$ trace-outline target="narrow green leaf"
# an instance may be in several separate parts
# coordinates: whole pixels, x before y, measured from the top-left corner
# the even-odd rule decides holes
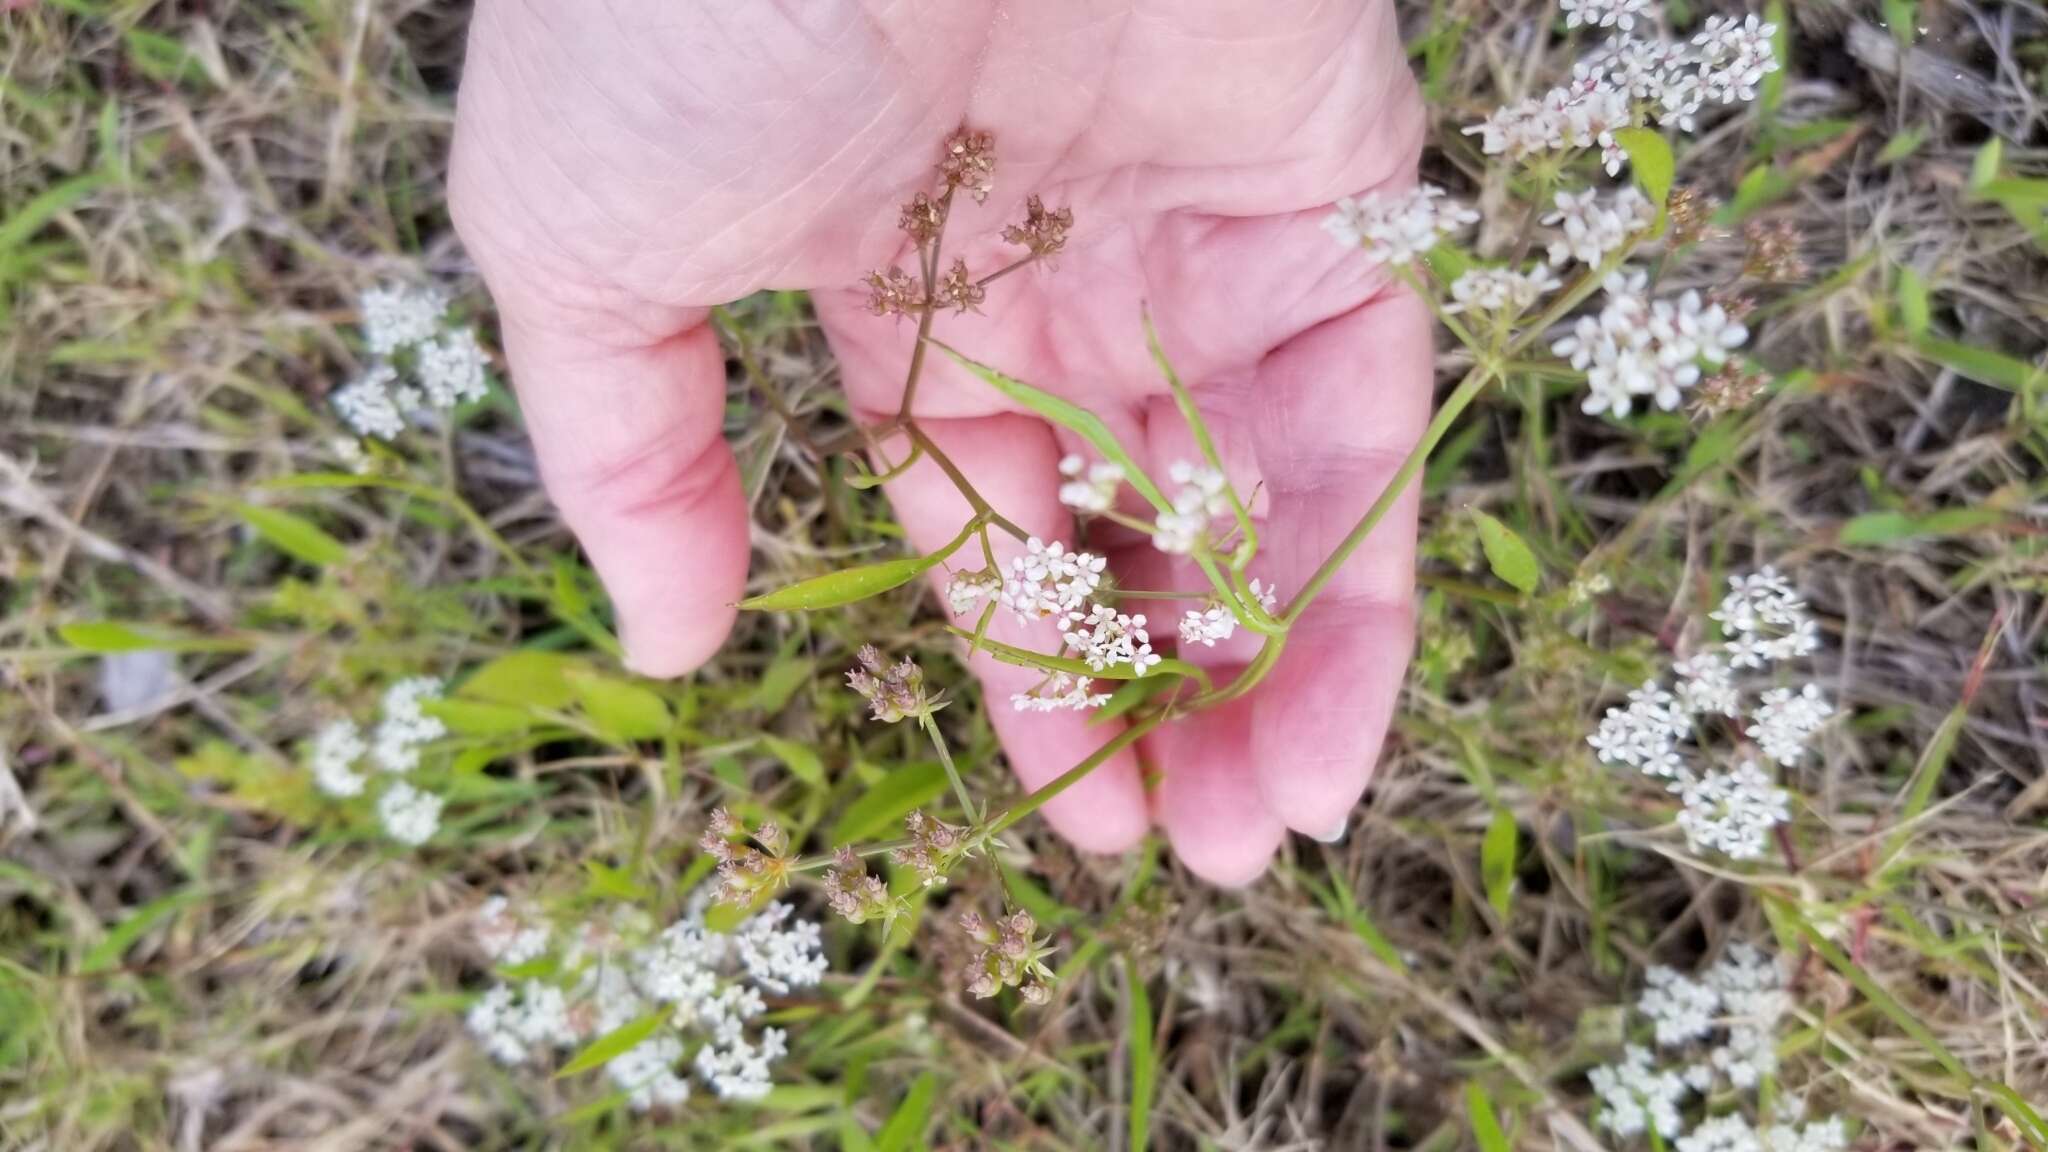
[[[942,342],[932,341],[934,345],[980,379],[1036,414],[1075,433],[1091,444],[1102,457],[1122,467],[1126,478],[1140,494],[1160,511],[1171,511],[1171,506],[1156,485],[1117,440],[1100,418],[1083,408],[968,358]]]
[[[1982,189],[1997,180],[2002,169],[2003,140],[1994,134],[1979,149],[1973,158],[1969,183],[1971,190]]]
[[[1487,1090],[1476,1080],[1468,1080],[1465,1086],[1467,1112],[1474,1139],[1480,1152],[1511,1152],[1510,1145],[1497,1119],[1495,1105]]]
[[[1675,175],[1675,159],[1670,146],[1658,132],[1647,128],[1627,128],[1614,132],[1615,140],[1628,155],[1633,177],[1658,211],[1661,220]]]
[[[1968,507],[1943,510],[1922,516],[1893,511],[1883,511],[1863,514],[1844,522],[1837,534],[1837,545],[1847,547],[1886,545],[1927,538],[1966,535],[2002,524],[2010,518],[2004,510],[1991,507]]]
[[[1914,346],[1921,354],[1980,383],[2013,391],[2021,391],[2042,375],[2042,370],[2001,352],[1931,337],[1925,337],[1914,340]]]
[[[617,1029],[598,1038],[579,1052],[554,1075],[553,1079],[562,1079],[600,1067],[637,1046],[656,1032],[672,1014],[670,1009],[663,1008],[624,1025]]]
[[[57,626],[57,635],[65,644],[80,651],[102,653],[153,650],[200,652],[239,651],[251,646],[245,642],[229,639],[202,637],[159,629],[151,625],[110,620],[70,622]]]
[[[1930,325],[1930,303],[1928,286],[1918,272],[1909,265],[1902,265],[1899,270],[1896,294],[1902,325],[1909,336],[1916,340],[1927,336]]]
[[[1525,594],[1532,594],[1540,583],[1540,567],[1534,553],[1520,537],[1497,519],[1475,508],[1471,510],[1477,522],[1483,550],[1493,574]]]
[[[591,896],[632,902],[646,899],[651,894],[646,887],[634,881],[628,870],[614,867],[596,859],[585,859],[584,866],[587,876],[586,893]]]
[[[443,721],[457,735],[498,735],[525,731],[534,726],[535,720],[530,709],[501,704],[454,699],[423,701],[422,711]]]
[[[1128,1110],[1129,1125],[1127,1146],[1130,1152],[1146,1152],[1149,1145],[1150,1126],[1157,1075],[1153,1014],[1144,981],[1134,961],[1126,956],[1123,967],[1124,982],[1127,998],[1126,1034],[1130,1058],[1130,1098]]]
[[[880,595],[910,582],[943,560],[945,552],[928,556],[905,557],[823,574],[763,595],[740,601],[739,608],[751,611],[812,611],[842,606]]]
[[[148,931],[183,908],[200,900],[205,896],[204,890],[194,887],[173,892],[139,907],[112,929],[81,959],[78,970],[81,975],[95,974],[114,968],[128,950]]]
[[[322,567],[339,564],[347,560],[348,548],[334,537],[308,520],[279,509],[249,504],[238,504],[235,509],[239,517],[262,538],[291,557],[311,566]]]
[[[1495,811],[1482,843],[1481,870],[1488,901],[1498,916],[1505,919],[1509,914],[1516,885],[1516,877],[1519,833],[1516,821],[1508,809],[1500,808]]]
[[[1171,686],[1175,681],[1169,677],[1146,677],[1126,682],[1112,693],[1110,699],[1100,708],[1093,710],[1087,722],[1090,726],[1108,723],[1125,714],[1157,693]]]
[[[875,1143],[877,1152],[905,1152],[926,1147],[923,1137],[929,1125],[937,1084],[935,1074],[925,1071],[912,1085],[904,1099],[877,1135]]]
[[[570,681],[570,672],[586,668],[580,660],[560,653],[531,650],[518,650],[492,660],[476,670],[460,687],[459,695],[490,702],[553,710],[565,709],[577,700],[577,691]]]
[[[661,696],[644,685],[582,669],[575,669],[568,675],[582,709],[596,727],[608,737],[626,744],[658,739],[671,731],[673,719],[667,704]]]
[[[807,746],[772,735],[763,734],[760,738],[762,744],[781,761],[791,774],[810,784],[822,784],[825,775],[822,761],[816,752]]]
[[[32,236],[52,219],[81,199],[109,182],[114,174],[104,169],[96,169],[81,175],[59,182],[30,200],[0,226],[0,256],[8,253]]]
[[[884,831],[895,826],[911,811],[930,804],[946,792],[948,784],[943,766],[935,760],[903,765],[888,772],[847,807],[830,831],[830,841],[837,846],[875,839]]]

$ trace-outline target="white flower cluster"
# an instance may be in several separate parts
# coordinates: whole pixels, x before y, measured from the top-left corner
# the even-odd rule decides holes
[[[1046,543],[1035,536],[1027,540],[1027,554],[1012,558],[1001,595],[1002,602],[1024,622],[1054,618],[1061,619],[1082,607],[1099,587],[1107,559],[1087,552],[1069,552],[1061,542]]]
[[[1706,303],[1696,291],[1687,291],[1675,300],[1649,300],[1646,275],[1640,271],[1629,274],[1611,273],[1603,284],[1607,302],[1597,315],[1580,315],[1571,333],[1553,343],[1552,353],[1568,359],[1572,367],[1586,372],[1589,391],[1581,409],[1592,416],[1608,411],[1617,417],[1627,416],[1638,397],[1647,397],[1663,410],[1674,410],[1701,375],[1700,364],[1719,365],[1748,339],[1748,329],[1718,304]]]
[[[1342,246],[1362,248],[1373,262],[1395,266],[1407,265],[1433,248],[1440,239],[1478,221],[1480,214],[1448,196],[1442,187],[1424,184],[1400,193],[1373,192],[1361,197],[1340,199],[1322,225]]]
[[[1639,189],[1631,185],[1618,190],[1604,206],[1596,189],[1589,188],[1577,193],[1561,191],[1554,194],[1554,211],[1543,216],[1542,223],[1560,229],[1561,235],[1548,243],[1549,263],[1561,267],[1575,260],[1594,268],[1626,243],[1630,236],[1649,228],[1655,221],[1656,209]]]
[[[1110,461],[1087,462],[1078,454],[1069,454],[1058,463],[1058,470],[1065,479],[1057,493],[1061,503],[1079,512],[1100,514],[1113,506],[1118,489],[1126,476],[1122,466]]]
[[[483,398],[488,358],[471,327],[450,327],[447,322],[448,297],[438,289],[392,285],[365,291],[359,301],[366,346],[375,358],[359,378],[332,394],[336,413],[359,435],[390,441],[402,432],[410,415],[431,408],[450,409],[461,403]]]
[[[383,774],[405,775],[418,766],[424,746],[447,733],[442,720],[425,714],[421,705],[442,695],[442,681],[429,677],[416,677],[396,682],[385,693],[380,704],[380,721],[370,741],[366,742],[354,720],[340,719],[325,725],[309,743],[306,756],[315,785],[323,792],[339,798],[359,797],[368,787],[368,778],[356,768],[366,756]],[[376,800],[376,810],[386,833],[401,842],[418,847],[437,832],[444,801],[405,780],[390,780]]]
[[[1179,625],[1181,643],[1185,646],[1199,644],[1208,647],[1233,638],[1239,622],[1234,612],[1219,603],[1211,602],[1201,610],[1190,609],[1185,612]],[[1254,578],[1249,585],[1249,591],[1269,615],[1277,609],[1277,597],[1275,591],[1262,585],[1259,579]]]
[[[818,923],[796,917],[790,905],[773,902],[725,935],[709,930],[702,916],[708,904],[701,896],[693,900],[687,914],[640,947],[630,949],[615,925],[630,923],[631,916],[614,916],[614,928],[582,935],[561,959],[563,971],[581,969],[570,992],[538,980],[492,986],[472,1007],[466,1022],[483,1047],[502,1064],[524,1064],[539,1053],[588,1042],[659,1010],[667,1013],[671,1031],[660,1031],[606,1063],[606,1074],[638,1110],[680,1105],[690,1097],[690,1083],[677,1069],[688,1047],[697,1045],[690,1069],[722,1099],[758,1100],[770,1091],[773,1064],[787,1052],[787,1035],[772,1026],[750,1035],[748,1026],[768,1010],[763,995],[781,995],[820,983],[827,969]],[[547,951],[551,934],[525,920],[511,920],[508,904],[494,899],[480,913],[477,940],[494,961],[511,964],[518,953],[534,960]],[[599,956],[586,957],[584,946],[595,937],[605,941]]]
[[[1662,966],[1651,969],[1635,1009],[1651,1028],[1655,1049],[1678,1057],[1673,1067],[1661,1066],[1653,1049],[1629,1044],[1620,1063],[1593,1069],[1588,1080],[1602,1103],[1598,1122],[1625,1139],[1650,1131],[1682,1152],[1718,1152],[1726,1148],[1748,1152],[1839,1152],[1847,1146],[1846,1131],[1838,1118],[1801,1126],[1795,1113],[1758,1128],[1738,1113],[1702,1121],[1687,1137],[1682,1105],[1693,1092],[1706,1096],[1723,1082],[1739,1091],[1753,1091],[1778,1069],[1775,1033],[1790,1004],[1777,963],[1749,944],[1732,943],[1721,960],[1697,979]]]
[[[964,616],[975,612],[983,600],[999,598],[1004,590],[1004,580],[994,572],[979,572],[960,572],[953,574],[947,585],[945,593],[949,609],[954,616]]]
[[[1110,694],[1092,692],[1092,679],[1061,672],[1052,674],[1042,683],[1029,692],[1012,694],[1011,700],[1014,710],[1026,712],[1084,711],[1100,707],[1108,702]]]
[[[1638,14],[1650,14],[1649,0],[1562,0],[1568,25],[1619,29],[1625,34],[1607,42],[1577,65],[1571,82],[1498,109],[1483,122],[1464,131],[1481,137],[1483,152],[1520,160],[1547,151],[1599,147],[1607,174],[1617,174],[1626,156],[1613,133],[1654,117],[1659,125],[1690,133],[1697,128],[1697,114],[1709,103],[1724,105],[1754,100],[1763,77],[1779,68],[1771,43],[1777,28],[1749,14],[1744,20],[1711,16],[1691,40],[1671,41],[1629,35]]]
[[[1169,476],[1179,487],[1173,498],[1171,511],[1158,514],[1153,544],[1158,550],[1169,555],[1183,555],[1193,552],[1201,543],[1213,518],[1227,514],[1231,510],[1228,482],[1225,476],[1213,468],[1178,460],[1170,466]]]
[[[1738,860],[1763,856],[1772,830],[1790,819],[1790,797],[1754,759],[1744,758],[1731,770],[1695,770],[1680,748],[1695,733],[1697,718],[1712,714],[1742,719],[1743,695],[1733,671],[1802,657],[1818,649],[1818,629],[1803,600],[1774,568],[1766,567],[1753,575],[1731,577],[1731,591],[1711,617],[1721,623],[1727,638],[1719,650],[1702,651],[1674,665],[1676,692],[1667,690],[1653,680],[1630,693],[1626,705],[1609,709],[1588,742],[1603,763],[1631,766],[1649,776],[1665,779],[1684,805],[1677,822],[1694,850],[1713,849]],[[1797,688],[1773,687],[1762,690],[1744,731],[1772,762],[1794,767],[1834,709],[1814,684]]]
[[[1562,286],[1555,273],[1549,265],[1537,264],[1526,270],[1506,268],[1475,268],[1460,275],[1450,286],[1451,303],[1444,310],[1452,314],[1470,311],[1501,312],[1515,316],[1527,310],[1546,294]]]
[[[1153,652],[1144,616],[1121,613],[1106,605],[1094,603],[1086,614],[1075,610],[1059,623],[1065,646],[1077,652],[1090,669],[1100,672],[1119,665],[1130,664],[1139,676],[1160,662],[1162,658]]]

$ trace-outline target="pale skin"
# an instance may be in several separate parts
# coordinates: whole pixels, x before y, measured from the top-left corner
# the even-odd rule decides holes
[[[626,0],[600,5],[486,0],[474,20],[459,107],[451,190],[456,223],[496,299],[514,383],[551,493],[614,598],[630,666],[650,676],[681,676],[710,659],[728,634],[747,579],[749,520],[733,455],[722,438],[726,372],[708,310],[764,288],[809,290],[855,416],[877,424],[897,412],[916,325],[866,312],[865,272],[917,260],[896,224],[900,203],[926,189],[941,141],[963,123],[995,134],[995,190],[984,205],[959,197],[943,248],[983,275],[1020,254],[998,238],[1031,192],[1074,211],[1075,228],[1055,267],[1033,265],[990,285],[982,315],[939,315],[933,334],[969,356],[1088,406],[1156,477],[1197,452],[1144,345],[1141,308],[1206,415],[1234,483],[1252,498],[1264,545],[1249,571],[1290,598],[1378,496],[1428,420],[1432,351],[1426,309],[1319,228],[1336,197],[1413,183],[1423,116],[1386,0],[1090,0],[744,3]],[[1247,698],[1164,725],[1048,804],[1041,814],[1082,850],[1121,852],[1157,824],[1190,871],[1219,884],[1244,884],[1264,870],[1288,830],[1325,838],[1344,828],[1375,764],[1411,648],[1415,499],[1408,493],[1298,622],[1275,671]],[[914,416],[995,508],[1030,534],[1076,543],[1076,523],[1056,499],[1058,459],[1078,445],[936,354],[915,392]],[[1007,702],[1037,675],[973,656],[1011,766],[1029,789],[1074,766],[1114,732],[1075,713],[1014,713]],[[951,482],[927,459],[885,487],[913,547],[933,551],[951,540],[972,513]],[[1125,530],[1090,535],[1125,587],[1202,589],[1200,572]],[[1226,674],[1249,658],[1257,640],[1242,629],[1234,641],[1181,654]],[[1058,631],[1001,614],[992,636],[1055,651]],[[1143,601],[1156,646],[1169,646],[1183,603]],[[997,535],[1001,559],[1023,546]]]

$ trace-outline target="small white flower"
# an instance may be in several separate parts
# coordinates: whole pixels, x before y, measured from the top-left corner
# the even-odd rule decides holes
[[[377,810],[386,833],[399,842],[416,847],[428,841],[438,829],[444,801],[441,797],[421,791],[404,780],[394,780],[385,790],[377,801]]]
[[[366,475],[372,470],[372,462],[358,438],[347,436],[335,436],[328,441],[329,451],[345,469],[357,475]]]
[[[1070,454],[1059,461],[1059,473],[1066,478],[1057,492],[1061,503],[1080,512],[1101,513],[1113,507],[1117,491],[1125,477],[1123,467],[1111,461],[1097,461],[1091,464],[1078,455]]]
[[[1834,711],[1817,686],[1809,683],[1795,693],[1789,688],[1774,688],[1765,691],[1753,716],[1754,722],[1744,733],[1757,741],[1765,756],[1783,766],[1795,766],[1805,753],[1808,741]]]
[[[396,682],[388,688],[382,700],[382,717],[375,734],[370,758],[385,772],[405,774],[417,766],[424,745],[446,734],[445,724],[438,718],[424,714],[421,706],[423,702],[440,698],[443,686],[439,678],[415,677]]]
[[[1767,566],[1752,575],[1730,577],[1730,591],[1710,618],[1720,622],[1727,637],[1731,666],[1737,669],[1763,667],[1771,663],[1806,656],[1819,647],[1818,628],[1803,599],[1775,569]]]
[[[1653,776],[1678,777],[1684,770],[1675,750],[1678,742],[1691,731],[1691,717],[1677,705],[1676,698],[1651,681],[1629,694],[1626,708],[1610,708],[1588,742],[1600,760],[1610,764],[1627,764]]]
[[[354,721],[339,719],[321,728],[309,746],[308,757],[311,772],[317,787],[327,794],[339,797],[352,797],[360,794],[365,786],[365,778],[352,769],[368,750]]]
[[[1051,674],[1046,682],[1029,692],[1012,695],[1011,700],[1014,710],[1026,712],[1084,711],[1100,707],[1108,702],[1110,695],[1091,692],[1092,680],[1062,672]]]
[[[690,1083],[675,1074],[674,1067],[683,1056],[684,1046],[677,1037],[656,1034],[611,1060],[605,1066],[608,1077],[627,1094],[632,1110],[644,1112],[657,1108],[671,1108],[685,1103],[690,1095]]]
[[[1668,1141],[1683,1131],[1683,1120],[1678,1109],[1690,1090],[1682,1078],[1671,1071],[1656,1068],[1649,1050],[1631,1044],[1622,1063],[1594,1068],[1587,1076],[1601,1103],[1600,1124],[1626,1139],[1652,1129]]]
[[[1141,675],[1162,660],[1151,649],[1145,615],[1131,615],[1118,612],[1109,606],[1097,603],[1090,605],[1088,613],[1072,612],[1060,623],[1065,647],[1075,650],[1092,670],[1100,672],[1122,665],[1131,665],[1134,671]]]
[[[1443,188],[1425,184],[1401,193],[1374,192],[1358,198],[1340,199],[1323,226],[1344,246],[1362,248],[1374,263],[1405,266],[1434,247],[1439,239],[1478,221],[1478,213],[1451,199]]]
[[[1619,27],[1625,31],[1634,28],[1636,14],[1650,10],[1650,0],[1560,0],[1560,9],[1567,15],[1567,27],[1575,28],[1583,24],[1589,27]]]
[[[1223,474],[1210,467],[1177,460],[1169,469],[1169,478],[1179,486],[1172,500],[1172,510],[1157,515],[1153,545],[1162,552],[1174,555],[1188,554],[1198,548],[1206,534],[1211,520],[1231,511],[1228,482]]]
[[[1001,599],[1023,622],[1061,617],[1081,607],[1099,586],[1107,559],[1085,552],[1068,552],[1062,543],[1055,541],[1048,545],[1036,537],[1030,537],[1025,555],[1012,558]]]
[[[781,902],[772,902],[737,928],[730,939],[742,968],[760,988],[777,995],[786,995],[794,988],[814,986],[822,980],[828,966],[823,950],[820,926],[815,922],[793,918],[793,907]]]
[[[1699,51],[1699,77],[1704,94],[1708,100],[1724,104],[1753,101],[1757,96],[1757,86],[1767,74],[1779,70],[1772,42],[1776,32],[1776,25],[1763,22],[1752,12],[1739,22],[1732,17],[1710,16],[1691,42]]]
[[[1676,1141],[1676,1152],[1763,1152],[1763,1147],[1756,1132],[1748,1120],[1738,1112],[1706,1119],[1689,1134]]]
[[[1501,311],[1513,316],[1527,310],[1545,295],[1562,286],[1555,273],[1547,264],[1536,264],[1525,270],[1502,268],[1479,268],[1468,271],[1453,281],[1450,291],[1453,303],[1446,308],[1446,312],[1481,311]]]
[[[496,963],[516,966],[538,959],[548,948],[551,937],[550,927],[531,908],[514,908],[509,899],[499,894],[490,898],[478,911],[474,933],[480,947]]]
[[[460,403],[481,400],[486,393],[486,371],[488,360],[472,329],[465,327],[452,330],[419,345],[417,352],[416,374],[427,401],[435,407],[452,408]]]
[[[1733,681],[1729,663],[1718,653],[1709,651],[1699,653],[1674,665],[1673,670],[1678,677],[1676,696],[1683,710],[1695,714],[1735,715],[1739,710],[1739,693]]]
[[[1653,1024],[1656,1043],[1660,1047],[1676,1047],[1706,1036],[1712,1032],[1721,1006],[1721,995],[1711,986],[1696,981],[1668,967],[1656,966],[1646,972],[1646,987],[1637,1004],[1638,1010]]]
[[[393,284],[364,291],[359,301],[366,345],[371,353],[380,357],[390,356],[402,348],[425,342],[439,333],[448,302],[446,296],[436,289]]]
[[[1770,831],[1790,819],[1789,796],[1753,761],[1744,760],[1731,772],[1710,772],[1698,778],[1680,778],[1672,787],[1680,796],[1684,806],[1677,820],[1694,851],[1713,849],[1735,859],[1754,859],[1765,855]]]
[[[400,402],[395,371],[390,365],[379,362],[372,365],[356,380],[332,394],[331,400],[336,412],[347,425],[362,436],[385,440],[395,439],[405,428],[404,406]]]
[[[1597,267],[1612,253],[1620,249],[1631,236],[1648,228],[1655,218],[1655,209],[1637,188],[1630,186],[1618,191],[1606,205],[1599,202],[1597,190],[1589,189],[1577,194],[1561,190],[1554,195],[1554,211],[1541,218],[1543,224],[1559,228],[1561,234],[1549,244],[1550,264],[1561,266],[1575,260],[1591,267]]]
[[[1749,336],[1746,327],[1730,318],[1722,306],[1704,304],[1698,291],[1688,290],[1675,301],[1656,301],[1651,308],[1650,331],[1659,343],[1659,358],[1670,364],[1687,363],[1703,360],[1712,366],[1724,363],[1729,352],[1743,345]]]
[[[946,594],[949,609],[954,616],[965,616],[975,613],[983,600],[1001,597],[1003,590],[1003,582],[1000,576],[993,573],[958,572],[951,577],[947,585]]]

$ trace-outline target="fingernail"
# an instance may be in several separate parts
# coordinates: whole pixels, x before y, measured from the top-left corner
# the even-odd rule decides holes
[[[1348,816],[1340,819],[1328,833],[1311,837],[1321,843],[1334,844],[1341,842],[1347,834],[1348,828]]]

